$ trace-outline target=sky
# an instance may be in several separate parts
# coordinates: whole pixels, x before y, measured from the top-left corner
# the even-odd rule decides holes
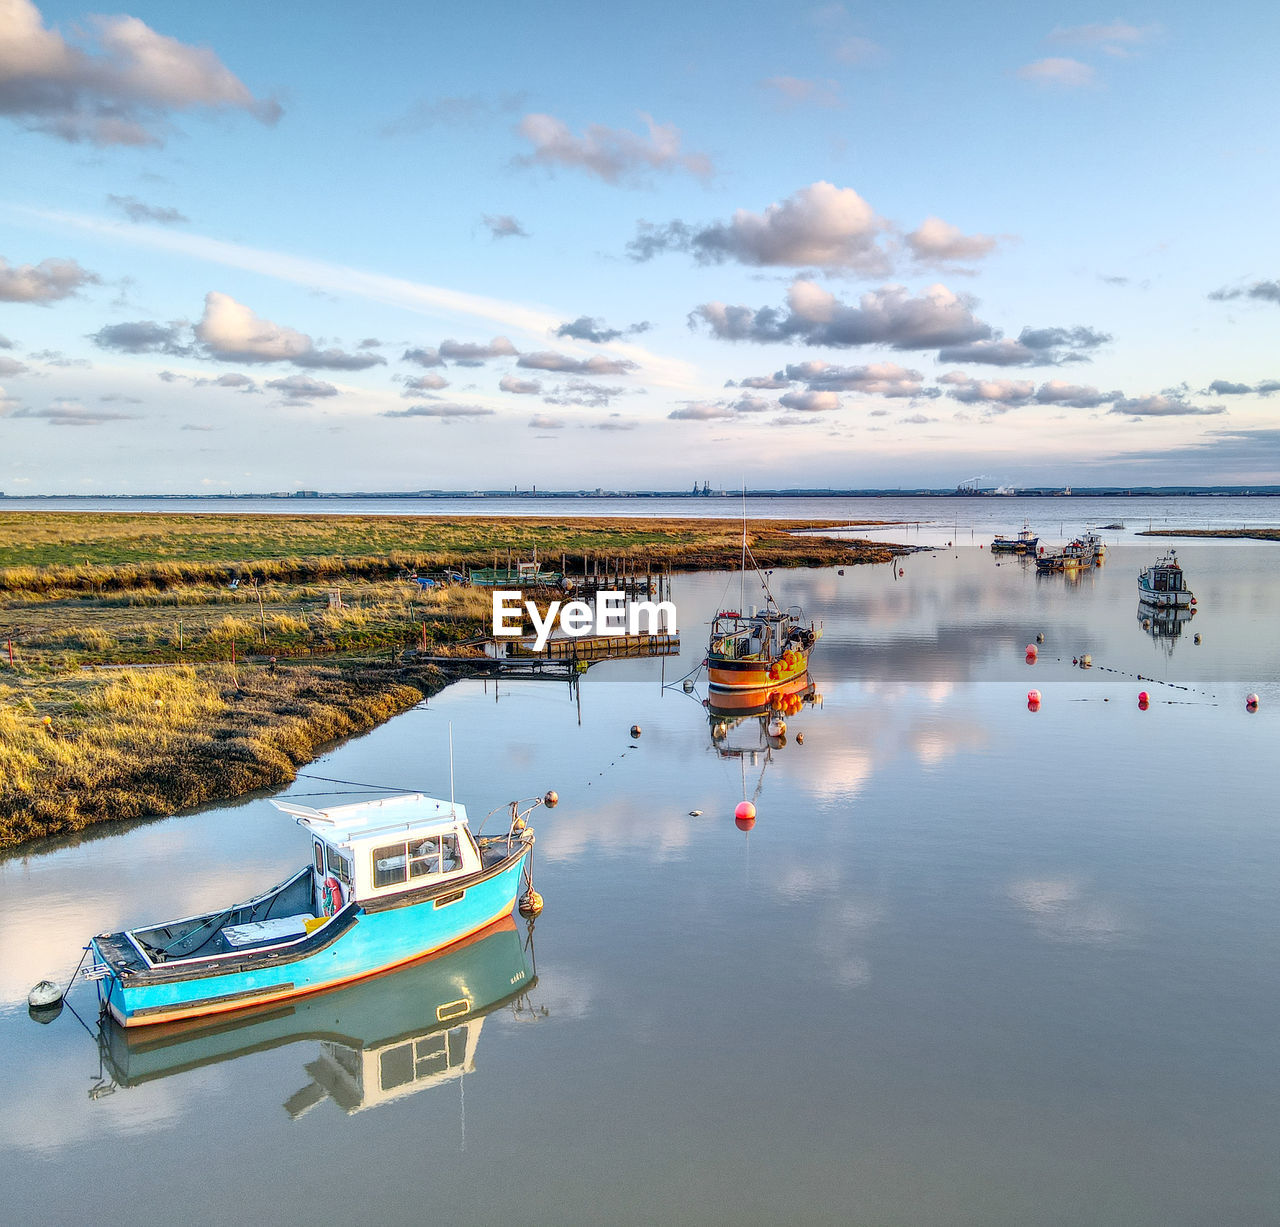
[[[851,488],[1280,483],[1280,169],[1274,64],[1280,9],[1265,3],[1029,6],[1009,3],[780,6],[748,3],[339,5],[129,3],[123,11],[0,0],[0,489],[10,495],[530,489]]]

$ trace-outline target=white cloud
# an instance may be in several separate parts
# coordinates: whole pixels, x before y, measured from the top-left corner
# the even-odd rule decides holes
[[[523,379],[509,373],[502,377],[499,383],[500,390],[511,393],[525,395],[537,394],[541,392],[543,386],[537,380]]]
[[[239,362],[269,362],[286,361],[301,367],[346,370],[360,370],[385,362],[379,355],[368,353],[348,354],[338,349],[317,350],[310,336],[289,327],[277,324],[256,315],[251,308],[220,292],[211,291],[206,295],[204,316],[194,329],[197,339],[203,343],[209,356],[215,360]]]
[[[69,297],[84,285],[100,283],[98,276],[84,269],[73,259],[47,258],[35,265],[11,265],[0,256],[0,301],[46,304]]]
[[[800,280],[793,284],[788,295],[790,312],[767,307],[758,310],[716,302],[703,303],[690,314],[691,321],[702,320],[717,337],[726,340],[745,340],[763,343],[800,341],[812,346],[839,347],[884,344],[897,349],[925,349],[962,344],[990,337],[992,329],[973,315],[974,300],[937,283],[915,297],[901,285],[889,285],[862,295],[857,306],[847,305],[811,282]]]
[[[820,180],[769,206],[761,214],[738,208],[727,222],[717,222],[695,228],[678,221],[660,227],[643,224],[628,250],[634,259],[645,260],[664,250],[687,250],[701,263],[721,263],[729,259],[749,266],[813,267],[878,276],[888,273],[892,261],[882,241],[890,227],[856,191]]]
[[[1091,88],[1097,84],[1096,72],[1092,67],[1075,59],[1050,57],[1025,65],[1016,71],[1018,77],[1042,86],[1069,89]]]
[[[284,398],[284,403],[291,405],[306,405],[317,399],[336,397],[339,393],[334,385],[305,375],[295,374],[285,377],[265,381],[265,386],[281,393]]]
[[[244,110],[265,123],[274,123],[282,112],[277,102],[257,99],[209,48],[189,46],[153,30],[138,18],[127,16],[91,16],[87,22],[97,46],[87,49],[68,43],[59,32],[45,27],[39,11],[29,0],[0,0],[0,113],[15,117],[28,127],[74,142],[85,141],[102,146],[161,144],[168,112],[196,108]]]
[[[404,381],[404,389],[401,395],[413,397],[420,394],[439,390],[449,386],[449,381],[436,372],[430,372],[421,376],[408,377]]]
[[[704,421],[724,419],[732,419],[735,415],[734,410],[723,404],[715,402],[704,401],[688,403],[670,412],[667,417],[672,420],[681,420]]]
[[[421,417],[447,419],[486,416],[494,416],[494,410],[476,405],[441,402],[434,402],[430,404],[417,405],[401,410],[393,410],[385,411],[382,416],[393,418]]]
[[[534,147],[532,153],[516,158],[520,165],[560,166],[581,169],[611,184],[633,181],[646,170],[683,170],[705,180],[712,172],[711,160],[704,154],[682,152],[680,131],[673,126],[656,124],[649,115],[641,113],[640,117],[648,129],[647,136],[598,124],[589,125],[583,135],[575,135],[562,120],[548,114],[532,113],[522,118],[516,131]]]
[[[786,373],[789,379],[808,383],[810,390],[850,391],[893,398],[904,398],[922,394],[922,373],[887,362],[854,367],[833,365],[822,361],[810,361],[804,363],[787,365]]]
[[[974,379],[961,372],[949,372],[938,379],[939,384],[948,386],[950,396],[963,403],[985,403],[1003,406],[1007,408],[1029,404],[1035,392],[1035,385],[1031,381]]]
[[[834,391],[809,391],[788,392],[779,398],[779,402],[784,408],[806,412],[827,412],[841,409],[841,404],[838,394]]]
[[[524,368],[587,376],[624,375],[637,368],[635,363],[625,359],[612,359],[598,354],[586,359],[576,359],[552,350],[522,355],[516,364]]]
[[[509,215],[497,215],[484,214],[481,219],[490,232],[494,240],[509,237],[529,237],[517,219]]]
[[[916,259],[923,263],[945,263],[978,259],[989,254],[997,246],[997,239],[992,236],[978,234],[966,236],[957,227],[931,215],[916,230],[906,235],[906,241]]]

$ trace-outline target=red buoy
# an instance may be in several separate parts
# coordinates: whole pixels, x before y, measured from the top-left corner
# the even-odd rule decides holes
[[[1144,705],[1149,703],[1150,697],[1148,692],[1144,690],[1139,693],[1138,700],[1139,704]]]
[[[1246,709],[1252,712],[1257,710],[1259,703],[1259,696],[1255,693],[1250,693],[1246,699]]]
[[[752,802],[745,800],[737,805],[735,811],[735,819],[739,821],[749,821],[754,822],[756,815],[756,808]]]

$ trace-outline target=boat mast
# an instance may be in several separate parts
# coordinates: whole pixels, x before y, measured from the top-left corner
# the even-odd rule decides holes
[[[747,549],[747,523],[746,500],[746,485],[744,476],[742,502],[743,514],[742,553],[740,575],[740,588],[739,617],[745,617],[745,576]]]

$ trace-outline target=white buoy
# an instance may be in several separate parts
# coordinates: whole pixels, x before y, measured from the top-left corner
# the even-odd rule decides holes
[[[44,1009],[59,1004],[63,998],[63,992],[57,985],[47,980],[42,980],[31,989],[28,995],[28,1002],[30,1008]]]
[[[692,679],[685,679],[683,683],[683,689],[685,693],[691,693],[695,687]]]
[[[777,738],[783,736],[786,731],[786,726],[785,721],[779,720],[774,720],[769,723],[767,727],[767,733],[769,737]]]

